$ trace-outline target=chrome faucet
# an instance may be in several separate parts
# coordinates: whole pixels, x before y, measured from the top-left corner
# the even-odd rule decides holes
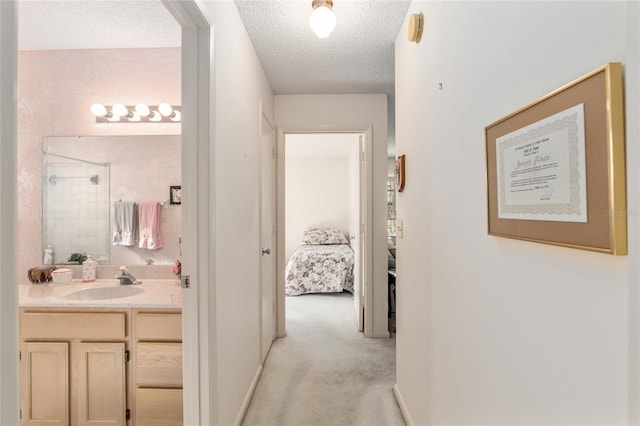
[[[119,269],[119,274],[115,277],[120,280],[120,285],[122,285],[141,284],[142,282],[137,280],[127,269],[126,266],[121,266]]]

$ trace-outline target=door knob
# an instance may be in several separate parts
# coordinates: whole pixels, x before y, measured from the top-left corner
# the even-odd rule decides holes
[[[271,253],[271,249],[269,248],[262,248],[262,253],[263,257],[265,255],[270,255]]]

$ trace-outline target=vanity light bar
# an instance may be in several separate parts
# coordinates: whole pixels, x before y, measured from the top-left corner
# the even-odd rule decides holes
[[[181,106],[173,106],[167,103],[162,103],[157,106],[150,106],[141,103],[134,106],[127,106],[123,104],[115,104],[112,106],[107,106],[98,103],[91,105],[91,112],[96,116],[96,122],[127,123],[154,122],[181,122]]]

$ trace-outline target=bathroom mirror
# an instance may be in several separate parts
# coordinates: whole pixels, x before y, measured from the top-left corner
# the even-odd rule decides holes
[[[54,265],[72,261],[81,255],[90,255],[101,264],[125,265],[148,264],[173,264],[180,255],[181,206],[169,203],[170,187],[180,185],[180,135],[137,135],[133,136],[99,136],[45,137],[42,144],[43,248],[51,247]],[[134,246],[114,245],[114,202],[157,202],[160,209],[159,232],[163,247],[153,250],[139,247],[137,234]]]

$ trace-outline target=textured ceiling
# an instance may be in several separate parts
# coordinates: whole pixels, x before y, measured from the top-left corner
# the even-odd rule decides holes
[[[409,5],[410,0],[334,0],[334,10],[337,20],[337,27],[328,39],[318,39],[309,27],[308,22],[312,9],[310,0],[236,0],[235,3],[273,89],[276,94],[349,93],[394,93],[394,42]],[[180,47],[180,27],[159,0],[19,0],[19,49],[26,50],[104,48],[168,47]]]
[[[89,49],[104,48],[171,47],[179,47],[181,43],[181,28],[164,6],[157,0],[19,0],[18,6],[19,20],[19,50]]]
[[[372,93],[385,93],[389,95],[389,143],[391,156],[394,143],[394,42],[408,9],[410,0],[334,0],[334,10],[337,21],[336,28],[328,39],[318,39],[307,24],[312,10],[311,0],[234,0],[237,8],[275,94]],[[174,47],[180,46],[180,27],[159,0],[19,0],[19,50]]]
[[[410,1],[404,0],[360,0],[352,1],[335,0],[333,9],[337,20],[336,28],[328,39],[318,39],[310,29],[308,22],[312,9],[310,0],[235,0],[238,10],[257,52],[266,74],[276,94],[367,93],[394,93],[394,42],[405,17]]]

